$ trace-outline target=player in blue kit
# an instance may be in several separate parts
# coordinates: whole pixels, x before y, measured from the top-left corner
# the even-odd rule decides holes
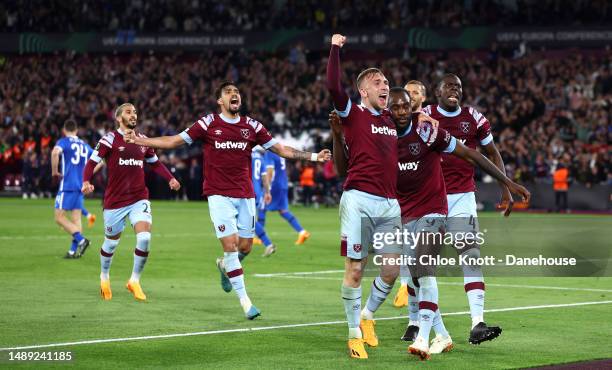
[[[301,245],[310,237],[310,233],[303,228],[295,216],[288,210],[288,178],[286,170],[285,159],[270,151],[266,151],[265,156],[267,178],[271,180],[271,194],[272,200],[264,209],[260,209],[258,213],[258,221],[265,228],[265,219],[267,211],[278,211],[281,217],[285,219],[298,234],[298,238],[294,244]]]
[[[269,238],[264,228],[265,218],[265,208],[273,199],[271,195],[270,178],[267,173],[266,157],[267,157],[263,148],[255,147],[252,154],[252,178],[255,194],[256,206],[258,213],[258,219],[255,225],[255,232],[258,238],[263,244],[265,248],[263,257],[267,257],[273,254],[276,250],[275,246]]]
[[[59,140],[53,149],[51,158],[52,176],[60,179],[59,189],[55,201],[55,222],[72,236],[72,245],[64,258],[80,258],[85,252],[90,242],[82,235],[81,214],[83,206],[83,195],[81,191],[83,180],[83,170],[88,159],[92,152],[92,148],[77,136],[77,123],[72,120],[68,120],[64,123],[63,130],[64,137]],[[71,211],[71,219],[67,218],[66,211]]]

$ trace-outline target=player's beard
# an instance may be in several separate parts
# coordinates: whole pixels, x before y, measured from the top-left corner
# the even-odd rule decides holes
[[[239,105],[237,109],[233,109],[230,107],[232,106],[228,107],[228,111],[233,115],[238,114],[240,111],[240,107]]]
[[[135,129],[136,125],[136,122],[132,123],[129,120],[122,118],[124,126],[132,130]]]

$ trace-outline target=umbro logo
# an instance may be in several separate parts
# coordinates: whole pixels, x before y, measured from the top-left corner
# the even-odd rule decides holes
[[[124,152],[125,148],[124,146],[120,146],[119,148],[118,146],[118,150],[122,152],[123,150]]]
[[[222,134],[222,130],[218,129],[216,130],[215,131],[216,136],[217,135],[221,135]]]

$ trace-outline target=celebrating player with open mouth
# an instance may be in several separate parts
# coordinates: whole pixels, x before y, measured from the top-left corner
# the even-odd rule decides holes
[[[180,184],[160,161],[152,148],[124,141],[123,135],[129,134],[140,137],[144,135],[134,132],[137,124],[137,112],[133,104],[125,103],[116,108],[114,116],[119,129],[108,133],[101,138],[84,169],[82,191],[85,195],[93,192],[94,187],[90,182],[97,164],[104,160],[108,169],[108,181],[104,196],[104,214],[105,238],[100,252],[101,268],[101,295],[104,300],[110,300],[112,296],[109,273],[113,256],[125,226],[125,218],[128,217],[135,231],[137,243],[134,252],[134,261],[132,274],[126,286],[137,300],[143,301],[147,299],[140,285],[140,276],[148,258],[150,246],[152,217],[151,205],[148,199],[149,194],[145,183],[144,162],[150,163],[153,171],[168,181],[169,187],[173,190],[180,190]]]
[[[416,115],[412,115],[411,98],[407,91],[402,88],[394,88],[390,90],[389,104],[390,114],[397,127],[398,133],[398,170],[397,194],[401,208],[403,226],[412,236],[420,232],[435,233],[444,228],[447,211],[446,194],[440,161],[441,153],[451,153],[460,158],[476,163],[486,172],[492,175],[512,191],[528,200],[529,192],[523,187],[511,181],[486,158],[478,152],[463,145],[446,131],[426,122],[418,123]],[[415,274],[420,287],[419,300],[419,316],[421,324],[415,342],[409,348],[410,353],[417,355],[424,359],[429,358],[429,335],[432,325],[437,335],[432,342],[431,352],[439,353],[452,348],[452,341],[444,326],[438,306],[438,293],[434,270],[424,268],[419,274]],[[362,311],[362,324],[364,341],[372,346],[378,345],[378,339],[374,330],[373,315],[386,298],[390,290],[380,289],[381,275],[375,279],[366,307]],[[425,245],[416,246],[411,244],[404,247],[404,252],[413,256],[417,253],[434,253],[441,246]],[[339,128],[338,117],[332,115],[330,122],[333,128],[334,142],[343,142],[342,132]],[[347,158],[340,152],[333,157],[339,169],[346,168]],[[397,277],[397,273],[388,284],[390,288]]]
[[[440,127],[446,130],[469,148],[475,149],[478,145],[482,146],[487,155],[505,175],[505,168],[501,156],[494,143],[489,121],[473,107],[461,107],[461,101],[463,94],[461,79],[453,74],[447,74],[437,83],[435,93],[439,104],[426,106],[423,111],[440,122]],[[446,186],[448,205],[448,216],[447,231],[453,233],[479,232],[475,194],[474,168],[473,164],[448,155],[443,155],[442,167]],[[472,327],[469,338],[469,343],[476,344],[493,339],[501,334],[501,328],[496,326],[489,327],[484,321],[485,285],[481,266],[477,265],[462,266],[464,277],[464,289],[467,295],[472,319]],[[512,210],[513,200],[511,195],[505,185],[500,183],[502,187],[502,204],[507,205],[503,215],[508,216]],[[457,249],[457,253],[472,258],[480,258],[480,250],[479,245],[473,245],[468,248]]]
[[[256,211],[253,186],[251,179],[251,154],[254,146],[259,145],[276,153],[284,158],[325,162],[331,158],[331,152],[325,149],[317,154],[298,150],[277,142],[268,132],[261,123],[247,116],[240,116],[241,97],[238,87],[233,82],[224,82],[217,88],[216,97],[220,112],[202,116],[188,128],[178,135],[153,138],[147,138],[130,134],[125,135],[126,141],[154,148],[170,149],[199,140],[203,142],[203,154],[205,159],[204,174],[205,182],[203,191],[208,198],[210,216],[224,252],[224,257],[216,264],[225,273],[238,297],[246,317],[251,320],[260,315],[260,311],[251,303],[246,291],[241,261],[251,251],[254,235]]]

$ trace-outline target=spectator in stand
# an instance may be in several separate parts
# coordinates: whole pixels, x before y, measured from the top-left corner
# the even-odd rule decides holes
[[[570,179],[570,174],[568,169],[563,162],[559,162],[557,169],[554,171],[553,178],[553,189],[555,194],[555,198],[556,212],[568,212],[568,194]]]
[[[302,189],[303,203],[305,207],[309,206],[312,202],[312,198],[314,194],[315,180],[315,169],[310,162],[306,162],[303,167],[302,171],[300,175],[300,185]]]

